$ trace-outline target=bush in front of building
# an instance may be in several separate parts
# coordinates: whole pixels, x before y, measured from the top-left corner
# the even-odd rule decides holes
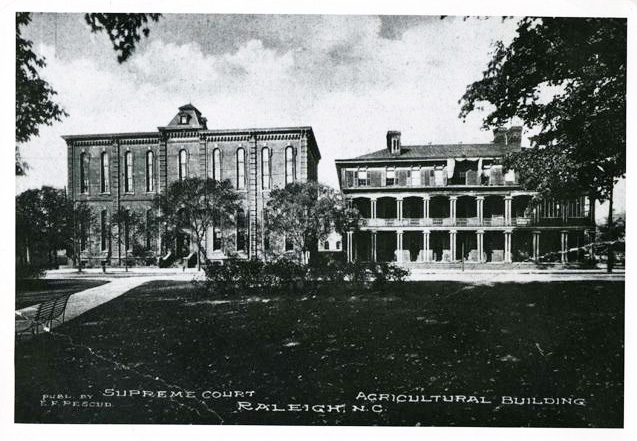
[[[357,262],[345,263],[332,259],[324,259],[314,262],[310,265],[304,265],[294,260],[283,258],[270,262],[264,262],[260,260],[245,260],[233,259],[222,262],[209,262],[205,267],[206,280],[203,284],[204,290],[207,294],[226,296],[285,294],[316,295],[323,288],[345,286],[358,290],[371,290],[378,291],[390,286],[395,287],[395,283],[402,283],[409,276],[409,271],[393,263],[377,263]]]

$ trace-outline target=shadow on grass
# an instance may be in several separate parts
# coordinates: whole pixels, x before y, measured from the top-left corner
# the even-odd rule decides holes
[[[59,327],[55,333],[21,343],[16,349],[16,422],[115,423],[294,424],[582,427],[622,427],[623,391],[624,282],[567,282],[479,285],[449,282],[410,282],[378,293],[357,291],[346,285],[326,288],[313,295],[259,295],[217,298],[183,282],[150,282]],[[110,407],[84,407],[41,401],[44,394],[67,394],[71,403],[82,394],[93,396],[86,402],[109,403]],[[583,399],[584,404],[503,404],[504,397]],[[481,405],[453,397],[449,403],[433,396],[482,396]],[[307,410],[275,411],[273,405],[286,409],[288,404],[308,405]],[[410,396],[413,402],[391,402],[391,394]],[[389,401],[363,400],[376,393],[388,394]],[[173,391],[173,399],[157,397],[157,391]],[[344,411],[327,412],[327,405],[343,405]],[[129,391],[147,390],[131,397]]]

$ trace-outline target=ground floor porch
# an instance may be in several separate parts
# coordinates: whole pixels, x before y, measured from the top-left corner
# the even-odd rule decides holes
[[[398,229],[394,230],[363,230],[347,232],[344,239],[348,261],[409,262],[447,264],[456,262],[505,264],[515,262],[558,263],[579,262],[592,259],[590,249],[585,246],[593,241],[593,231],[581,229],[560,230],[552,229],[540,230],[518,229],[488,230],[455,230],[411,230]]]

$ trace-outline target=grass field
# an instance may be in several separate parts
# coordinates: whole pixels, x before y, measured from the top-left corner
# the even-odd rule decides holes
[[[16,348],[16,422],[255,424],[295,424],[583,427],[622,427],[623,419],[624,284],[619,282],[563,282],[516,284],[469,284],[449,282],[411,282],[384,293],[353,294],[347,286],[331,288],[312,297],[296,296],[225,299],[204,295],[188,283],[152,281],[59,327],[55,333],[20,343]],[[452,402],[375,402],[362,400],[360,396],[374,393],[403,394],[428,398],[453,395]],[[580,398],[584,404],[502,404],[503,397]],[[108,389],[182,392],[183,397],[113,397]],[[60,404],[77,400],[84,393],[87,402],[109,402],[111,407],[86,407]],[[222,391],[255,391],[251,397],[220,396]],[[40,402],[42,395],[69,395],[55,401]],[[485,403],[468,402],[470,396],[480,397]],[[288,404],[308,404],[290,411]],[[273,404],[288,411],[275,411]]]
[[[20,309],[40,303],[52,297],[75,293],[107,283],[107,281],[101,280],[79,279],[68,279],[64,280],[48,279],[25,279],[16,281],[16,303],[15,308]]]

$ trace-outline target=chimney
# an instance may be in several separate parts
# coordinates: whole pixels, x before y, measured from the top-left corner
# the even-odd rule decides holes
[[[494,138],[493,142],[495,143],[507,145],[515,145],[519,146],[521,144],[522,126],[512,126],[508,129],[503,127],[499,127],[494,130]]]
[[[389,152],[393,155],[399,156],[401,153],[401,140],[400,142],[401,132],[399,131],[388,131],[386,136],[387,142],[387,148]]]
[[[495,129],[494,128],[493,134],[494,132],[494,138],[493,142],[497,144],[507,144],[507,129],[503,127],[499,127]]]
[[[522,127],[523,126],[511,126],[508,131],[507,134],[507,144],[510,145],[517,145],[517,146],[521,145]]]

